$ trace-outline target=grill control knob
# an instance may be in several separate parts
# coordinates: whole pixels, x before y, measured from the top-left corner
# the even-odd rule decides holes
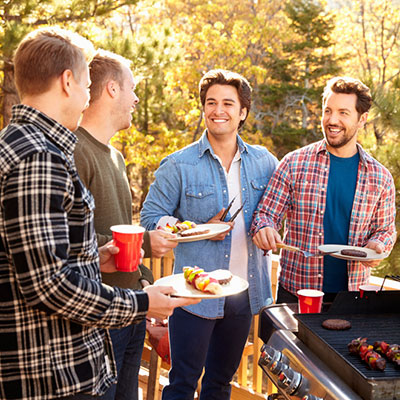
[[[279,351],[268,345],[264,344],[261,349],[261,355],[259,360],[259,364],[262,365],[266,366],[274,373],[278,374],[281,371],[275,372],[274,372],[277,363],[285,364],[287,368],[290,362],[288,358],[283,354]]]
[[[307,379],[302,376],[302,374],[296,371],[291,368],[288,368],[279,373],[278,380],[278,386],[284,390],[290,395],[295,395],[299,397],[305,396],[309,390],[309,383]]]
[[[285,370],[289,368],[289,366],[288,365],[278,361],[274,361],[269,367],[270,370],[273,374],[278,375]]]

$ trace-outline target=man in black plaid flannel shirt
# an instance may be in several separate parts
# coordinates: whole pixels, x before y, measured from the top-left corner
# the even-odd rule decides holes
[[[81,113],[88,104],[90,79],[87,63],[93,46],[79,35],[56,28],[48,28],[32,32],[20,44],[14,57],[15,79],[22,104],[14,106],[11,123],[0,133],[0,399],[90,399],[105,392],[116,379],[116,371],[107,328],[118,328],[141,321],[147,313],[164,317],[172,313],[173,308],[195,301],[168,297],[173,288],[151,286],[145,291],[136,291],[103,285],[100,278],[99,259],[104,271],[114,271],[113,256],[117,249],[110,245],[98,249],[93,226],[94,199],[78,178],[73,158],[76,136],[70,131],[76,130]]]

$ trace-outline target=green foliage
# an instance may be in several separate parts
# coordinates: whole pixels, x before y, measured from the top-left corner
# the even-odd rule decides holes
[[[326,5],[319,1],[299,0],[292,0],[286,4],[285,11],[288,21],[288,29],[282,44],[280,52],[268,51],[263,63],[269,74],[270,80],[261,86],[259,93],[263,100],[264,106],[265,125],[263,131],[265,135],[271,136],[280,156],[291,150],[314,141],[320,138],[319,121],[321,111],[319,107],[321,95],[325,80],[338,72],[340,58],[333,53],[334,40],[330,37],[334,24],[333,18],[326,10]]]

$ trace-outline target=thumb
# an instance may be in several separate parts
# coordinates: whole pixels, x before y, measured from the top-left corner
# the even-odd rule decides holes
[[[378,254],[382,253],[384,249],[384,246],[380,243],[373,241],[371,241],[367,243],[366,247],[376,251]]]
[[[215,216],[214,218],[218,218],[222,216],[225,210],[225,208],[222,208]]]

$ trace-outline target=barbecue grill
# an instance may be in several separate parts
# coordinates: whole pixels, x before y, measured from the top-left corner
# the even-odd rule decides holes
[[[297,304],[279,304],[266,307],[261,311],[259,335],[264,343],[259,361],[259,365],[278,388],[279,394],[272,395],[269,399],[336,400],[400,400],[400,370],[388,361],[385,372],[370,370],[360,358],[348,352],[347,344],[358,337],[367,337],[370,345],[377,341],[384,341],[391,344],[400,343],[400,291],[380,291],[365,293],[361,299],[359,292],[340,292],[332,305],[325,305],[322,314],[297,314]],[[340,331],[327,330],[321,326],[324,319],[345,319],[351,322],[351,329]]]

